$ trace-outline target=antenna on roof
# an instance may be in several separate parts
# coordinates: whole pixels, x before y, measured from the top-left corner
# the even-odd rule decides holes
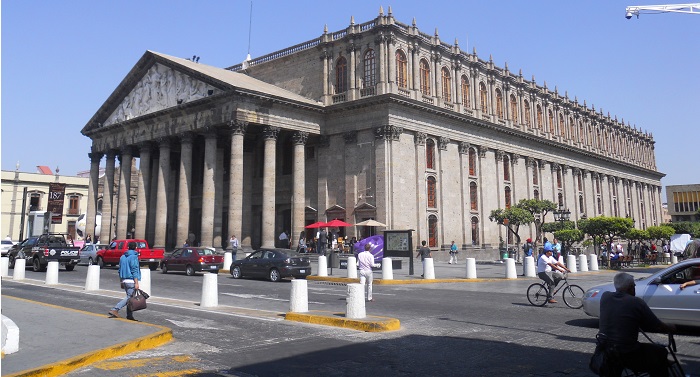
[[[248,67],[248,66],[247,62],[251,60],[250,53],[251,38],[252,30],[252,17],[253,5],[253,1],[251,0],[250,4],[249,25],[249,32],[248,47],[246,59],[244,62],[244,69]]]

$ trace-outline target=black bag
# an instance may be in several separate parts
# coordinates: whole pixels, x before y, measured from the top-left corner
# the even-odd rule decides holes
[[[146,300],[150,296],[141,290],[137,288],[128,300],[127,305],[130,311],[134,312],[139,310],[146,309],[147,305]]]
[[[607,376],[607,362],[606,358],[605,345],[597,344],[594,352],[590,360],[589,365],[590,370],[599,376]]]

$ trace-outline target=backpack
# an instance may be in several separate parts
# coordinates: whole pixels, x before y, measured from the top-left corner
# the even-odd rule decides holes
[[[531,243],[525,243],[523,246],[523,250],[526,256],[532,256],[533,252]]]

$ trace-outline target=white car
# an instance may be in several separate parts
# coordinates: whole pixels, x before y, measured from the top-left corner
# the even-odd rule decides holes
[[[79,264],[83,264],[92,265],[97,263],[97,259],[96,254],[99,250],[105,249],[110,246],[106,244],[96,244],[88,243],[83,246],[80,251],[79,254],[80,261]]]
[[[4,239],[0,241],[1,242],[0,247],[0,252],[2,256],[6,256],[11,247],[14,245],[14,241]]]
[[[670,266],[647,277],[636,280],[636,296],[642,298],[661,321],[672,324],[687,326],[700,327],[700,284],[692,285],[682,290],[678,287],[683,283],[692,280],[700,280],[700,258],[693,258]],[[605,291],[615,291],[613,284],[609,283],[590,288],[584,295],[583,306],[584,312],[590,316],[599,317],[600,311],[600,298]]]

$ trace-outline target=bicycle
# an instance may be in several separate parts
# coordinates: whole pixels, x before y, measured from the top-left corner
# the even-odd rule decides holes
[[[554,291],[550,297],[554,297],[561,290],[564,303],[569,307],[575,309],[580,309],[583,305],[584,290],[580,286],[573,284],[569,284],[568,279],[568,274],[564,274],[564,276],[561,280],[559,286]],[[528,301],[534,306],[545,306],[549,298],[547,286],[542,283],[534,283],[527,288],[527,295]]]
[[[598,365],[602,370],[595,371],[590,363],[589,365],[594,373],[601,375],[612,376],[637,377],[648,376],[648,373],[635,371],[632,367],[625,365],[615,345],[608,344],[607,336],[601,332],[596,335],[596,352],[598,352],[599,346],[603,353],[603,363]],[[641,334],[651,343],[663,346],[667,350],[672,359],[666,359],[669,375],[671,377],[685,377],[685,373],[679,360],[676,355],[677,349],[675,339],[672,333],[667,333],[668,339],[667,343],[660,343],[653,340],[645,332],[640,329]]]

